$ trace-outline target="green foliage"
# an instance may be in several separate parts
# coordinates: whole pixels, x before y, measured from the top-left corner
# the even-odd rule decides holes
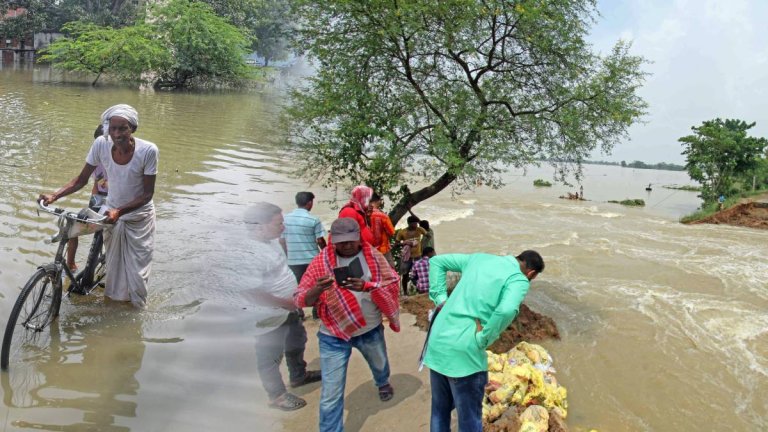
[[[162,6],[155,7],[149,18],[141,18],[134,25],[116,29],[83,22],[72,22],[64,26],[67,37],[54,41],[42,57],[40,61],[51,61],[55,67],[67,70],[97,73],[95,83],[103,73],[127,81],[153,81],[157,87],[176,88],[192,85],[229,84],[250,76],[243,57],[247,54],[248,40],[240,30],[222,18],[215,15],[208,5],[187,0],[172,0]]]
[[[645,203],[643,199],[626,199],[621,201],[611,200],[607,201],[610,203],[615,203],[627,206],[641,206],[639,207],[645,206]]]
[[[157,87],[181,88],[191,84],[202,85],[221,83],[232,83],[248,76],[248,69],[244,61],[249,41],[241,30],[215,14],[210,6],[204,3],[187,0],[172,0],[167,3],[153,8],[149,21],[169,48],[170,54],[167,61],[154,70],[158,75]]]
[[[551,187],[552,185],[552,183],[542,179],[536,179],[535,181],[534,179],[533,185],[539,187]]]
[[[702,198],[706,204],[713,202],[722,194],[727,196],[731,195],[739,189],[736,185],[738,180],[747,181],[746,177],[760,168],[768,142],[765,138],[748,137],[746,132],[754,126],[755,122],[749,124],[741,120],[729,119],[723,120],[719,119],[704,121],[701,126],[692,127],[694,134],[683,137],[678,140],[684,147],[683,155],[687,158],[686,168],[691,178],[702,185]],[[751,177],[748,184],[751,186]]]
[[[288,52],[288,39],[292,30],[290,10],[290,1],[282,0],[203,0],[210,5],[216,13],[252,36],[250,48],[264,58],[268,67],[270,61],[286,58]]]
[[[268,66],[271,60],[280,60],[286,58],[288,53],[288,40],[292,32],[292,28],[289,21],[290,17],[290,2],[283,0],[262,0],[257,16],[252,22],[251,29],[255,38],[252,48],[265,59],[265,66]]]
[[[479,183],[497,187],[502,184],[500,175],[508,166],[521,167],[546,159],[558,168],[556,181],[572,174],[581,178],[581,164],[597,147],[607,153],[645,111],[646,105],[636,92],[644,79],[643,59],[629,54],[629,46],[621,41],[605,56],[594,54],[585,38],[596,11],[592,0],[512,1],[427,0],[418,2],[372,0],[364,2],[296,0],[298,46],[308,52],[318,66],[317,74],[309,80],[309,85],[294,92],[288,113],[292,122],[291,140],[302,161],[301,173],[334,186],[339,181],[362,182],[399,201],[389,216],[396,222],[412,206],[451,186],[454,192],[472,189]],[[412,192],[406,182],[428,185]]]
[[[139,82],[143,72],[150,70],[166,61],[169,53],[158,39],[152,37],[152,28],[143,24],[117,29],[81,22],[72,22],[65,25],[63,30],[68,35],[55,41],[42,54],[39,61],[52,62],[57,67],[65,70],[90,72],[98,75],[92,84],[95,84],[101,75],[106,73],[123,80]]]
[[[662,186],[667,189],[678,190],[688,191],[695,192],[701,192],[702,188],[698,186],[685,185],[681,186],[671,185]]]
[[[132,23],[136,17],[139,2],[135,0],[18,0],[12,1],[0,0],[0,14],[4,14],[7,9],[11,8],[22,7],[26,8],[26,13],[10,19],[0,21],[0,34],[5,36],[18,37],[41,31],[51,31],[58,32],[63,31],[64,25],[69,22],[76,21],[88,22],[107,27],[121,27]]]
[[[20,7],[26,8],[26,12],[12,17],[0,19],[0,34],[4,37],[16,38],[21,39],[33,33],[40,31],[50,27],[52,19],[51,12],[54,2],[51,0],[42,0],[12,1],[0,0],[0,17],[4,17],[7,11]]]

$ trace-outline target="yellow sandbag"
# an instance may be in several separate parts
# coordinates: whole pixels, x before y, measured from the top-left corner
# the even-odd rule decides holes
[[[531,431],[540,432],[547,432],[549,421],[549,414],[546,408],[538,405],[531,405],[520,415],[520,420],[522,424],[520,431],[523,431],[526,425],[532,425],[533,429],[529,426],[527,426]]]

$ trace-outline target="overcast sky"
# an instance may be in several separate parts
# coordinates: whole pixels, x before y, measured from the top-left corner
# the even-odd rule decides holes
[[[637,124],[630,129],[630,139],[617,145],[610,156],[596,154],[593,159],[631,162],[637,160],[652,163],[664,162],[683,163],[682,148],[677,138],[691,133],[690,127],[713,118],[735,118],[758,124],[750,130],[750,135],[768,137],[768,32],[765,25],[768,20],[768,0],[598,0],[598,9],[601,15],[593,28],[591,39],[596,49],[605,53],[620,39],[631,41],[633,54],[642,56],[651,62],[644,69],[651,74],[639,94],[650,104],[645,124]]]

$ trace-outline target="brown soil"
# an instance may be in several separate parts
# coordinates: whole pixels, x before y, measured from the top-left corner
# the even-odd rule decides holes
[[[709,217],[692,223],[701,223],[724,224],[762,229],[768,229],[768,204],[759,202],[746,202],[721,211]]]
[[[509,327],[489,349],[491,352],[500,353],[508,351],[521,341],[535,342],[550,339],[561,339],[555,322],[550,318],[533,311],[522,303],[518,315]],[[434,304],[429,298],[427,294],[421,294],[402,298],[401,307],[406,311],[416,317],[416,326],[423,330],[427,329],[427,315],[429,310],[434,308]]]

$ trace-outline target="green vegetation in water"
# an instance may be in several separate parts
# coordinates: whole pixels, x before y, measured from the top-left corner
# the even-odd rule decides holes
[[[697,192],[701,192],[702,188],[698,186],[685,185],[681,186],[673,185],[669,185],[671,186],[662,186],[667,189],[679,190]]]
[[[685,216],[680,219],[680,223],[690,223],[705,219],[713,215],[719,211],[719,206],[717,202],[713,202],[704,205],[694,213]],[[747,198],[768,193],[768,189],[762,189],[753,191],[743,192],[727,198],[726,199],[723,205],[723,209],[727,209],[740,203],[743,198]]]
[[[541,187],[551,187],[552,185],[552,183],[542,179],[537,179],[533,181],[534,186]]]
[[[645,206],[645,204],[644,200],[640,199],[626,199],[621,201],[611,200],[607,201],[610,203],[615,203],[627,206],[641,206],[639,207]]]

